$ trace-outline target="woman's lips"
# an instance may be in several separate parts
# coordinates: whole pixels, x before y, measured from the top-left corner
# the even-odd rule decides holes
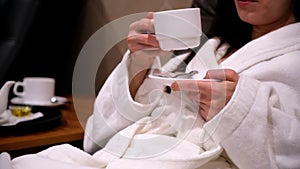
[[[237,1],[246,2],[258,2],[258,0],[239,0]]]
[[[244,7],[258,2],[258,0],[237,0],[237,4],[242,7]]]

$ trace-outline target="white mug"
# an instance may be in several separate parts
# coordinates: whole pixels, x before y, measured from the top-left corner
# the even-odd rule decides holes
[[[13,91],[15,95],[23,98],[25,102],[30,103],[34,103],[32,102],[39,103],[48,103],[54,95],[55,91],[55,81],[53,78],[43,77],[25,77],[22,82],[16,82],[14,86]],[[18,91],[19,87],[23,87],[23,91],[21,92]]]
[[[187,8],[183,9],[169,10],[166,11],[154,12],[153,16],[154,22],[154,26],[156,38],[159,42],[161,49],[168,51],[173,50],[179,50],[197,47],[200,43],[200,38],[202,34],[201,26],[200,9],[198,8]]]

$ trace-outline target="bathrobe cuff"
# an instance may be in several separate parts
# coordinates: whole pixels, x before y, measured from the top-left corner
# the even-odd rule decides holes
[[[247,116],[250,111],[256,96],[260,83],[259,81],[243,75],[241,75],[235,91],[231,99],[225,107],[212,119],[205,124],[204,127],[208,137],[212,137],[213,140],[218,144],[222,144],[222,141],[229,137],[236,130],[237,130]]]
[[[122,61],[126,63],[124,63],[119,65],[117,69],[114,73],[113,77],[111,90],[113,103],[115,107],[120,114],[122,116],[133,123],[141,118],[146,116],[150,114],[151,112],[151,105],[143,104],[136,102],[131,96],[129,89],[129,77],[128,66],[130,65],[131,59],[129,55],[131,54],[127,53],[124,57],[127,57]]]
[[[105,146],[108,141],[114,134],[132,124],[142,118],[149,115],[153,109],[154,105],[150,104],[142,104],[138,102],[134,101],[130,94],[129,87],[128,66],[130,63],[130,54],[128,50],[124,56],[121,62],[114,70],[108,78],[99,93],[95,101],[93,115],[89,117],[86,125],[86,129],[84,143],[84,150],[90,153],[93,153],[101,148]]]

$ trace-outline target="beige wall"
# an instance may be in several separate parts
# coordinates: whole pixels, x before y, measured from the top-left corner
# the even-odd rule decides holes
[[[133,13],[140,12],[157,11],[170,9],[181,8],[190,7],[191,5],[191,0],[102,0],[102,3],[105,8],[108,19],[110,20]],[[110,10],[110,9],[114,9],[115,10]]]
[[[127,15],[132,14],[143,12],[154,11],[158,11],[171,9],[186,8],[191,6],[192,0],[87,0],[87,2],[82,15],[77,33],[77,38],[75,46],[75,50],[80,51],[81,48],[91,35],[99,29],[104,25],[114,20]],[[116,46],[110,50],[101,63],[97,74],[96,85],[96,92],[98,91],[104,82],[107,77],[113,69],[119,62],[121,60],[122,56],[126,49],[126,41],[124,40]]]
[[[142,12],[155,11],[190,7],[193,0],[87,0],[87,3],[83,12],[81,23],[81,35],[84,42],[88,37],[102,26],[107,23],[118,18],[131,14]]]

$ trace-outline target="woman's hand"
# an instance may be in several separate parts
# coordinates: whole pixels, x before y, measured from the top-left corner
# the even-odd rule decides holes
[[[149,12],[146,18],[142,19],[131,24],[129,28],[129,33],[127,38],[128,48],[130,52],[130,56],[131,60],[129,67],[129,76],[130,84],[129,89],[132,97],[134,98],[138,89],[142,83],[151,67],[156,56],[163,56],[165,52],[161,50],[158,42],[155,35],[153,20],[153,13]],[[153,48],[157,48],[154,51]],[[146,50],[150,48],[151,50]]]
[[[205,79],[213,79],[205,81],[199,80],[179,81],[172,84],[171,87],[172,91],[187,91],[190,98],[199,104],[199,112],[202,117],[207,121],[213,118],[217,114],[218,114],[221,109],[224,108],[231,98],[234,92],[239,79],[239,75],[234,71],[230,69],[217,69],[213,70],[209,70],[206,74]]]
[[[129,34],[127,38],[128,48],[129,49],[131,53],[136,52],[136,51],[151,48],[159,48],[159,44],[154,34],[155,33],[154,29],[153,20],[153,12],[149,12],[146,18],[140,20],[131,24],[129,28]]]

